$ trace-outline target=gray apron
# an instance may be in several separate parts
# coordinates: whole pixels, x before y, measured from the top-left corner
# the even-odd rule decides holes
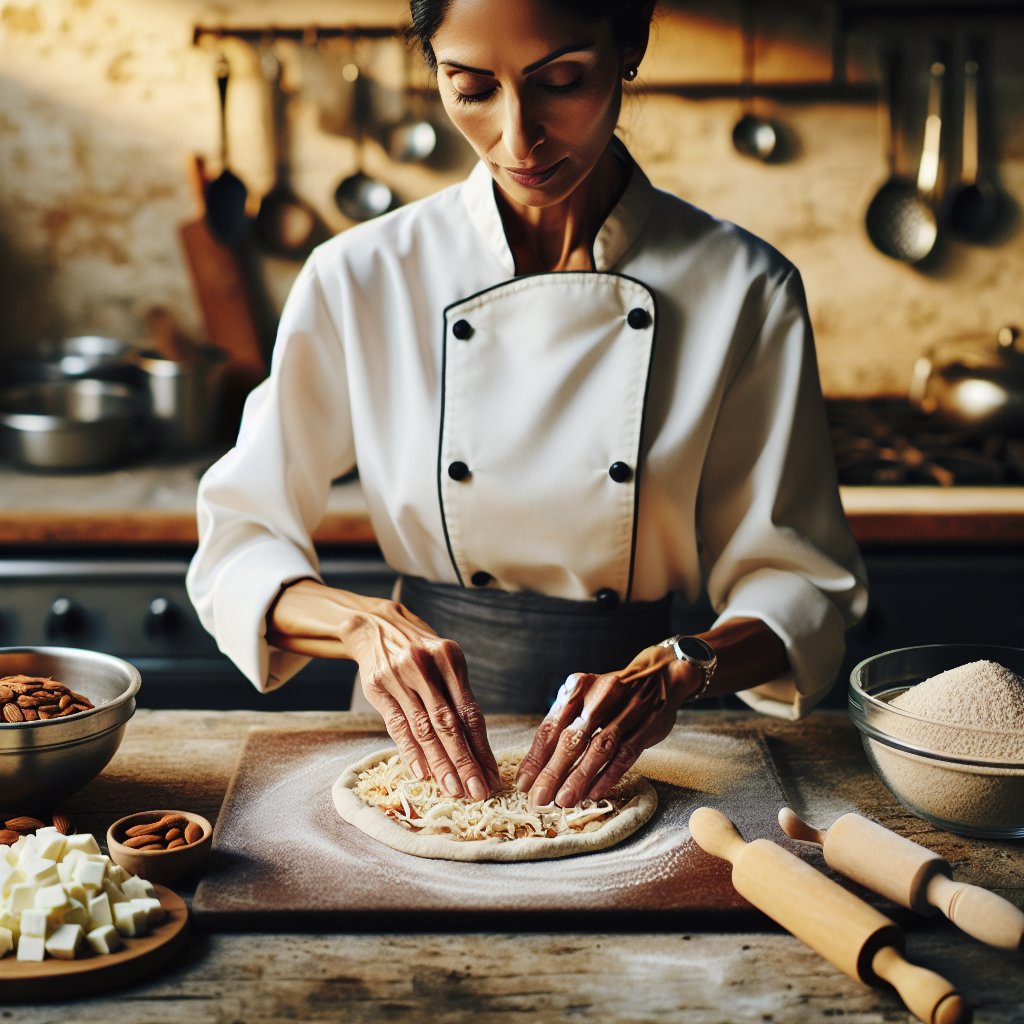
[[[470,685],[485,714],[542,714],[548,710],[561,684],[571,672],[603,673],[624,668],[643,649],[671,635],[671,594],[658,601],[624,603],[611,610],[602,609],[593,601],[575,601],[529,593],[470,588],[402,576],[398,600],[442,636],[458,642],[467,660]]]

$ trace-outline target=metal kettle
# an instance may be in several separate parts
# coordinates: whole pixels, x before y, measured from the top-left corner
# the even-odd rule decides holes
[[[917,359],[914,365],[909,393],[910,400],[925,412],[952,425],[978,434],[993,433],[1024,434],[1024,337],[1018,326],[1001,327],[995,336],[954,338],[939,344]]]

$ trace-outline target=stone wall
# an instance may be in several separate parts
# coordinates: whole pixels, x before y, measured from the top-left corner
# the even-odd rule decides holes
[[[758,109],[782,123],[793,146],[791,159],[766,166],[733,150],[730,131],[742,108],[734,88],[741,74],[742,40],[737,2],[665,0],[636,94],[623,111],[622,134],[656,183],[723,217],[737,221],[775,244],[803,270],[817,334],[823,384],[830,395],[903,392],[915,357],[931,343],[961,333],[992,332],[1005,322],[1024,322],[1024,237],[1015,200],[1024,190],[1024,68],[1017,59],[1024,22],[1020,17],[954,19],[934,15],[936,5],[920,4],[923,20],[856,24],[846,36],[848,89],[829,87],[838,16],[835,4],[792,0],[759,3],[756,82],[806,82],[803,93],[759,100]],[[193,41],[194,26],[399,24],[406,8],[402,0],[158,0],[0,0],[0,350],[70,334],[102,333],[142,342],[148,308],[170,308],[185,331],[200,338],[203,330],[180,247],[177,229],[199,209],[187,172],[191,154],[202,154],[213,174],[220,168],[213,44]],[[930,39],[944,35],[953,45],[942,174],[943,188],[952,187],[959,167],[959,69],[964,39],[979,31],[989,45],[990,109],[988,147],[1006,200],[1003,225],[995,240],[979,246],[948,239],[927,267],[900,265],[874,250],[864,231],[864,210],[886,174],[884,122],[876,94],[879,49],[888,38],[903,42],[906,59],[902,168],[913,175],[920,150]],[[381,124],[402,114],[403,51],[395,41],[352,48],[308,40],[278,42],[289,100],[289,159],[293,188],[314,205],[331,232],[348,225],[333,203],[334,187],[359,161],[351,129],[351,90],[340,69],[354,58],[376,84],[375,113]],[[228,117],[231,162],[257,202],[275,177],[269,139],[268,91],[254,47],[230,38],[220,45],[232,69]],[[460,138],[445,134],[439,160],[429,166],[391,162],[375,137],[366,144],[365,165],[407,201],[462,178],[473,159]],[[297,269],[295,262],[259,255],[262,282],[272,310],[278,308]],[[695,96],[694,83],[720,83],[717,95]]]

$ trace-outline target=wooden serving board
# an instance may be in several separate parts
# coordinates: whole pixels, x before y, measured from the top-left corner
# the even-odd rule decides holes
[[[210,861],[191,906],[198,922],[212,928],[289,930],[476,929],[631,927],[743,924],[765,920],[732,889],[729,863],[704,854],[690,838],[687,822],[694,808],[709,804],[728,814],[748,840],[766,836],[797,850],[776,825],[776,816],[785,799],[762,739],[680,730],[644,756],[639,767],[658,791],[659,805],[652,819],[633,836],[612,849],[560,859],[521,863],[464,863],[421,859],[390,849],[339,818],[332,803],[331,786],[347,766],[392,744],[385,734],[324,730],[303,732],[252,731],[247,738],[217,822]],[[496,752],[527,749],[534,729],[518,724],[490,727],[491,745]]]
[[[155,885],[157,894],[167,914],[166,919],[147,936],[124,939],[124,948],[107,955],[93,954],[67,961],[48,957],[41,962],[19,962],[12,953],[0,960],[0,1003],[64,999],[103,992],[131,984],[154,971],[169,961],[181,947],[186,937],[189,918],[188,908],[182,899],[166,887]]]

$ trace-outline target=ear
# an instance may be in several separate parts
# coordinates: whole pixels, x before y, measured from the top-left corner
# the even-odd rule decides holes
[[[644,0],[638,19],[643,26],[642,31],[624,47],[623,52],[624,63],[639,66],[642,61],[649,43],[650,26],[657,0]]]

